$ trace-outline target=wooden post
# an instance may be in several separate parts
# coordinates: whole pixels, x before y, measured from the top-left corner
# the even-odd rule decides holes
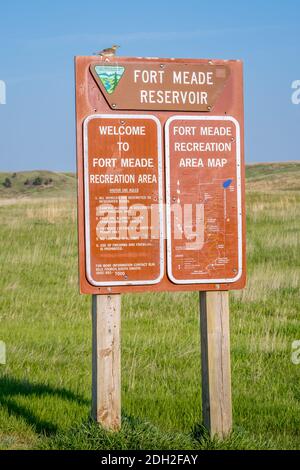
[[[93,295],[92,298],[92,415],[95,421],[102,425],[106,430],[119,430],[121,425],[121,379],[120,356],[120,326],[121,294],[115,294],[113,295]]]
[[[231,373],[230,360],[230,341],[229,310],[228,291],[218,291],[216,292],[200,292],[200,313],[201,335],[201,354],[202,376],[202,398],[203,420],[205,427],[209,430],[211,437],[215,436],[223,438],[230,434],[232,427]]]

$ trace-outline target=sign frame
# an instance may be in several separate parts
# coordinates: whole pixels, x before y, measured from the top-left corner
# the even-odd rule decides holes
[[[76,56],[75,61],[76,91],[76,125],[77,147],[77,167],[78,231],[79,257],[79,284],[80,292],[86,294],[117,294],[124,293],[193,291],[197,290],[206,291],[219,291],[236,290],[244,288],[246,281],[246,245],[245,235],[246,231],[245,202],[244,155],[244,117],[243,94],[243,65],[241,60],[170,58],[127,57]],[[242,225],[242,274],[238,280],[224,283],[188,283],[176,284],[169,278],[167,268],[167,241],[164,233],[164,273],[161,281],[155,284],[121,285],[93,286],[86,277],[85,218],[85,199],[83,157],[84,148],[83,123],[88,116],[98,114],[115,116],[122,113],[131,117],[141,115],[154,116],[160,121],[162,130],[168,119],[175,115],[193,116],[204,115],[210,118],[214,116],[232,116],[240,123],[241,171]],[[184,68],[188,64],[207,64],[217,66],[226,64],[230,71],[227,81],[219,97],[210,110],[197,112],[193,111],[164,111],[160,109],[142,110],[122,110],[115,108],[111,109],[103,92],[92,75],[90,67],[97,65],[120,65],[126,67],[126,64],[135,62],[141,69],[146,64],[165,64],[170,67],[174,64],[180,65]],[[163,201],[166,202],[165,173],[165,145],[162,147]],[[162,132],[162,142],[164,142],[164,136]],[[165,215],[163,224],[166,224]]]

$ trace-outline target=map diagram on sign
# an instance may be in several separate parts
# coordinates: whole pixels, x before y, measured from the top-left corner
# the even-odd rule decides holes
[[[167,198],[168,268],[169,277],[174,283],[219,282],[234,282],[240,274],[241,266],[241,240],[239,159],[237,142],[239,138],[237,125],[234,120],[221,118],[190,117],[186,118],[172,117],[167,124],[167,155],[166,176]]]

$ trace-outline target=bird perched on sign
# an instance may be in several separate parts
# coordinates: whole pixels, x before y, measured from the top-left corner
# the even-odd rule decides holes
[[[106,48],[98,52],[97,55],[103,56],[106,57],[112,57],[116,55],[116,53],[117,49],[121,46],[115,45],[111,46],[113,47],[107,48]]]

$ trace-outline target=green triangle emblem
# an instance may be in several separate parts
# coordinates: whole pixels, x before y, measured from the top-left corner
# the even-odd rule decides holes
[[[104,66],[96,65],[95,68],[95,72],[99,78],[104,87],[108,94],[112,94],[116,88],[120,80],[124,73],[125,69],[124,67],[120,66]]]

